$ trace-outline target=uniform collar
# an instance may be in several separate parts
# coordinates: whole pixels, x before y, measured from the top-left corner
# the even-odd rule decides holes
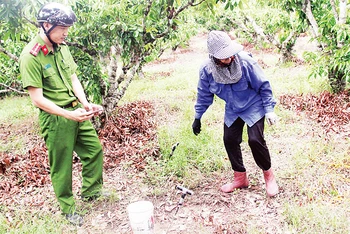
[[[44,54],[46,55],[50,53],[54,54],[53,53],[55,52],[52,51],[50,46],[46,44],[44,40],[41,37],[39,33],[36,38],[36,40],[39,44],[41,47]],[[65,46],[66,44],[64,43],[57,46],[57,51],[61,51],[60,50],[63,44]],[[45,52],[45,47],[47,50],[46,54]]]

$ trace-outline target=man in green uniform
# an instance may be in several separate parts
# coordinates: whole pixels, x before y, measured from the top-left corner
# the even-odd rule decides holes
[[[82,175],[83,179],[81,196],[86,199],[97,198],[101,193],[103,180],[102,176],[103,166],[103,154],[102,147],[96,132],[90,121],[93,116],[100,114],[103,110],[102,106],[88,102],[81,84],[77,77],[76,72],[77,67],[67,46],[64,42],[68,34],[68,29],[76,20],[76,16],[72,10],[59,3],[48,3],[39,10],[37,20],[41,27],[40,32],[22,51],[19,62],[21,75],[24,88],[28,90],[31,99],[34,105],[40,109],[39,120],[42,133],[48,149],[51,178],[54,190],[62,211],[68,221],[77,225],[81,225],[83,221],[82,217],[75,211],[75,203],[72,191],[72,156],[74,150],[82,161]]]

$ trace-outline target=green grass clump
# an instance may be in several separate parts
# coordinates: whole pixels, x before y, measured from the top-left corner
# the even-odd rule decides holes
[[[29,97],[6,97],[8,98],[1,99],[0,112],[0,123],[5,124],[20,124],[27,119],[37,115],[37,110],[33,105]]]
[[[0,206],[0,233],[13,234],[44,234],[65,233],[70,234],[76,233],[77,227],[69,225],[62,215],[58,213],[57,214],[53,214],[47,211],[34,211],[27,206],[27,209],[19,208],[15,210],[10,210],[5,207]]]
[[[38,113],[38,109],[34,107],[29,97],[25,96],[26,97],[7,97],[0,100],[1,103],[0,108],[0,121],[1,125],[5,126],[9,126],[11,130],[11,134],[6,137],[0,139],[0,152],[10,152],[14,154],[18,153],[19,154],[23,153],[27,150],[25,146],[28,140],[27,135],[39,135],[39,128],[37,119]],[[5,132],[4,135],[8,135]]]
[[[331,204],[317,204],[319,203],[305,204],[291,203],[286,205],[284,214],[286,218],[286,221],[290,227],[292,227],[294,233],[314,234],[315,233],[335,233],[341,234],[350,232],[350,223],[346,216],[345,210],[340,210],[335,207]]]

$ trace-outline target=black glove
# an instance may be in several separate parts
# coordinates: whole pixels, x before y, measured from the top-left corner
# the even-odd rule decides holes
[[[197,135],[201,132],[201,123],[200,119],[195,119],[192,125],[193,132],[196,136]]]

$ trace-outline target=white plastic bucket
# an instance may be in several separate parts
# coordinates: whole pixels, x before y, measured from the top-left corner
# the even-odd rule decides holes
[[[154,230],[154,218],[153,214],[154,210],[154,207],[152,203],[148,201],[138,201],[128,205],[127,210],[131,227],[134,234],[152,234]]]

